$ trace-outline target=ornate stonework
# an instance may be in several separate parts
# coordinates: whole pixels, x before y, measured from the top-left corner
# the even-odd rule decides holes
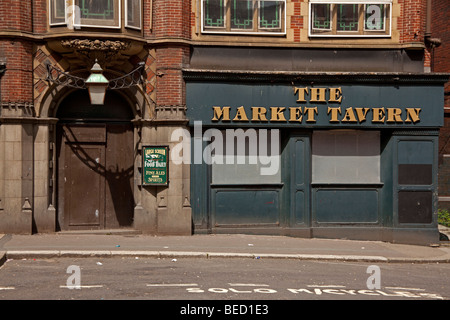
[[[123,57],[124,52],[131,48],[131,42],[108,40],[70,39],[68,40],[61,40],[61,45],[63,48],[73,50],[73,54],[87,65],[91,67],[96,59],[104,67],[122,61],[128,57]]]
[[[66,48],[70,48],[79,51],[103,51],[114,52],[116,53],[121,50],[126,50],[131,46],[131,42],[104,40],[77,39],[72,39],[70,40],[62,40],[61,42],[62,46]]]

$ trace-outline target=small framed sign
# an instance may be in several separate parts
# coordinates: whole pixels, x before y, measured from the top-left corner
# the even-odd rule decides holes
[[[143,146],[142,153],[142,157],[143,161],[142,166],[142,182],[143,186],[167,186],[169,181],[168,176],[169,176],[168,155],[169,150],[168,146]]]

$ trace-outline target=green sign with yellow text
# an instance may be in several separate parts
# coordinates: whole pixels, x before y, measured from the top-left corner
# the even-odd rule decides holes
[[[142,153],[143,162],[142,169],[142,174],[143,180],[142,182],[144,186],[159,185],[168,185],[168,146],[144,146]]]

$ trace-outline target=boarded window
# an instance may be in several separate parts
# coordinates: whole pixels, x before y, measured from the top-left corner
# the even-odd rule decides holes
[[[313,133],[312,148],[312,179],[313,183],[332,183],[367,184],[380,182],[380,133],[377,131],[316,131]]]
[[[216,129],[211,129],[211,144],[205,149],[204,158],[208,157],[208,154],[211,154],[210,162],[212,167],[212,184],[219,184],[235,185],[252,184],[266,184],[281,183],[280,139],[278,130],[267,130],[263,129],[259,130],[250,129],[246,130],[238,129],[230,129],[221,131]]]

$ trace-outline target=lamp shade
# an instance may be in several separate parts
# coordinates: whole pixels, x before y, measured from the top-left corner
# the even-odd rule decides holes
[[[103,71],[97,61],[94,65],[91,70],[91,74],[86,81],[86,85],[89,91],[89,95],[91,100],[91,105],[103,105],[105,96],[106,90],[109,84],[108,80],[102,73]]]

